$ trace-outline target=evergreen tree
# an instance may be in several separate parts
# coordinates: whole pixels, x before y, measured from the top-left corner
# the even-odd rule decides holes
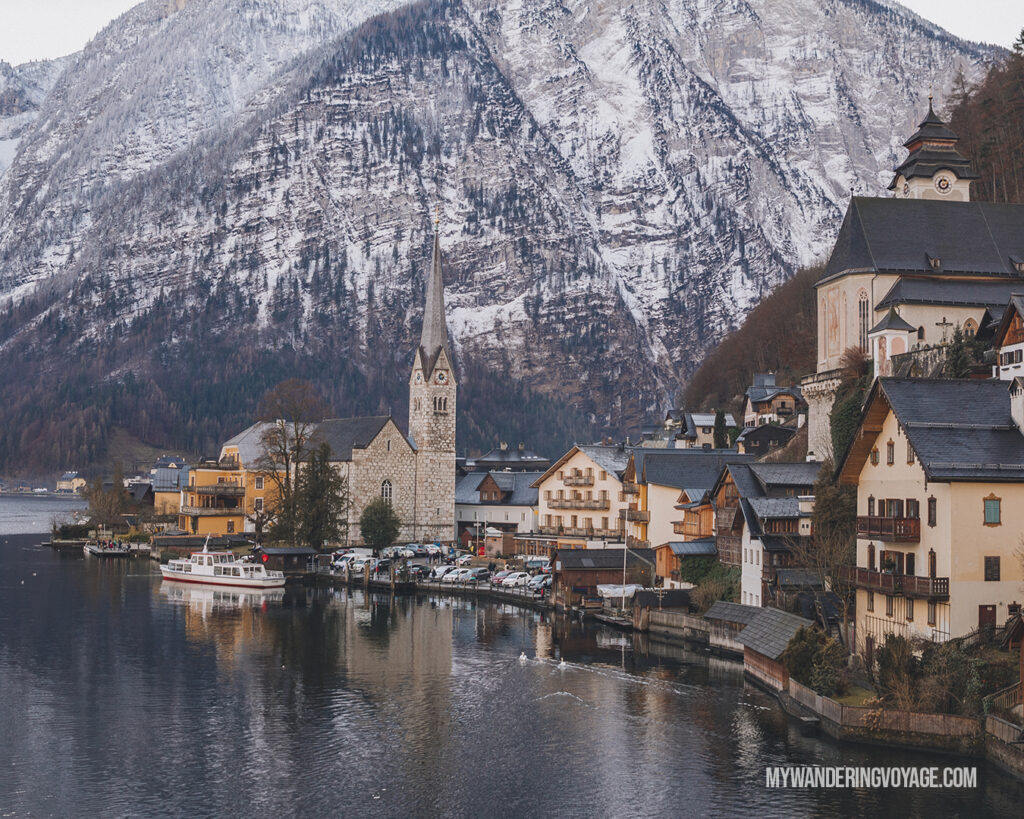
[[[728,448],[729,443],[724,410],[720,409],[716,411],[714,426],[714,448],[719,449]]]
[[[943,371],[944,377],[950,379],[960,379],[970,377],[970,359],[964,337],[959,325],[954,331],[952,340],[947,349],[947,353]]]
[[[375,498],[364,510],[360,519],[360,530],[364,543],[373,550],[373,555],[378,556],[381,550],[393,544],[399,533],[401,523],[399,518],[388,501],[383,498]]]
[[[299,513],[298,540],[320,552],[327,545],[341,542],[347,523],[348,493],[347,482],[330,464],[330,447],[324,443],[312,451],[297,480],[298,509]]]

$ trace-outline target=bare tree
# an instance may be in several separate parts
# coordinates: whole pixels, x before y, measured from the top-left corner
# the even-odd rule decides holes
[[[258,407],[257,418],[266,425],[261,434],[261,455],[256,464],[257,471],[276,488],[276,497],[273,507],[265,511],[274,516],[274,532],[277,539],[286,541],[292,546],[297,545],[299,514],[296,482],[298,466],[306,460],[311,438],[318,424],[329,412],[328,406],[310,382],[298,379],[290,379],[281,383],[265,394]]]

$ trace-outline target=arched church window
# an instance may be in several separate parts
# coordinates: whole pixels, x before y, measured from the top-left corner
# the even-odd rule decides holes
[[[866,291],[862,290],[858,296],[858,308],[859,346],[862,351],[868,352],[868,333],[870,328],[869,321],[870,316],[868,295]]]
[[[386,479],[381,483],[381,498],[391,505],[393,498],[393,489],[391,481]]]
[[[923,326],[919,326],[917,333],[918,340],[924,340],[925,336],[925,331]]]
[[[970,318],[964,322],[963,329],[963,334],[965,338],[974,338],[977,332],[978,326],[976,322]]]

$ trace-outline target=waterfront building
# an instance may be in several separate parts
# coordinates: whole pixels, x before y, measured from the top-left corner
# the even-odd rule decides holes
[[[1024,206],[970,201],[969,187],[976,174],[957,148],[958,139],[929,107],[928,114],[906,144],[910,156],[896,170],[890,188],[897,198],[853,197],[821,279],[817,282],[817,372],[801,380],[802,392],[809,405],[809,452],[820,459],[843,456],[832,452],[829,413],[842,380],[841,359],[849,347],[876,357],[875,369],[880,374],[901,371],[901,360],[908,374],[930,373],[941,366],[947,346],[958,326],[967,337],[976,335],[1004,310],[1013,292],[1024,290]],[[892,310],[892,327],[883,325]]]
[[[553,602],[555,606],[567,608],[580,605],[587,598],[597,597],[597,585],[635,584],[645,587],[653,586],[655,563],[655,553],[649,549],[616,548],[583,550],[570,548],[556,550],[553,564]]]
[[[488,527],[507,533],[526,533],[535,531],[538,518],[538,490],[533,484],[544,473],[540,472],[516,472],[492,471],[488,472],[472,472],[457,479],[455,496],[456,520],[459,541],[465,546],[478,542],[483,538]]]
[[[838,467],[839,482],[857,487],[857,565],[847,570],[847,578],[856,588],[856,650],[869,658],[890,634],[940,641],[962,636],[980,627],[1002,625],[1021,601],[1024,574],[1018,554],[1024,523],[1024,382],[882,378],[875,381],[866,400],[852,444]]]
[[[69,471],[62,474],[56,485],[56,492],[64,494],[75,494],[83,491],[87,485],[85,478],[81,476],[79,472],[75,471]]]
[[[769,688],[781,691],[788,690],[789,676],[787,668],[781,659],[782,654],[799,629],[813,627],[813,622],[783,610],[772,608],[764,608],[751,618],[745,627],[736,634],[735,639],[744,649],[744,672]]]
[[[634,509],[632,504],[619,513],[624,516],[626,538],[629,545],[640,548],[648,548],[679,540],[674,524],[678,517],[676,508],[684,491],[687,498],[699,498],[714,485],[725,463],[739,463],[753,461],[753,456],[743,455],[732,449],[680,449],[666,450],[638,448],[631,452],[623,477],[623,487],[636,488]]]
[[[620,445],[575,445],[531,484],[538,490],[538,534],[555,537],[557,547],[585,548],[589,541],[606,540],[622,541],[624,535],[625,509],[636,515],[638,508],[636,484],[624,486],[623,477],[632,448]]]
[[[246,473],[237,460],[222,459],[203,461],[189,469],[187,485],[181,489],[178,513],[178,528],[187,534],[200,536],[211,535],[217,536],[239,534],[245,531],[246,517]]]

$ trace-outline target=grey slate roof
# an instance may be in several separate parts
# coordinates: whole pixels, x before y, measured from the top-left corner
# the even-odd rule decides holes
[[[152,476],[153,492],[171,492],[178,491],[188,483],[190,469],[187,465],[178,468],[162,467],[158,467],[153,470]]]
[[[608,549],[574,549],[558,550],[556,560],[562,563],[562,570],[593,570],[621,568],[623,564],[623,550],[616,548]],[[630,549],[626,559],[627,566],[644,564],[655,565],[655,552],[650,549]]]
[[[455,500],[456,504],[479,505],[536,506],[539,499],[539,489],[530,487],[544,472],[515,472],[493,471],[491,472],[474,472],[457,478]],[[480,501],[479,486],[488,475],[495,481],[503,493],[510,493],[506,501]]]
[[[821,468],[821,464],[816,462],[780,463],[758,463],[750,464],[750,470],[763,487],[812,487]]]
[[[957,202],[911,199],[853,197],[821,281],[848,271],[907,273],[921,273],[933,277],[949,274],[995,276],[1021,279],[1010,260],[1011,256],[1024,256],[1024,206],[983,202]],[[941,268],[937,271],[932,268],[928,257],[941,259]]]
[[[820,575],[815,571],[811,569],[801,568],[780,568],[776,570],[776,579],[780,587],[822,587],[822,582]]]
[[[262,453],[261,437],[265,429],[273,425],[268,422],[257,422],[231,438],[222,447],[234,446],[238,448],[240,461],[243,466],[251,466],[261,459]]]
[[[945,482],[956,480],[1024,481],[1024,436],[1013,423],[1010,412],[1009,382],[990,380],[907,379],[881,378],[874,389],[880,389],[903,427],[929,480]]]
[[[685,449],[674,450],[637,450],[634,454],[634,465],[638,481],[681,489],[685,488],[706,490],[713,487],[725,463],[743,463],[753,461],[754,455],[741,455],[735,449],[720,450]]]
[[[972,281],[958,281],[941,278],[927,278],[901,277],[890,289],[874,308],[879,309],[908,304],[929,304],[949,306],[983,307],[993,310],[1002,310],[1015,292],[1024,292],[1024,280]]]
[[[878,332],[885,330],[892,330],[906,332],[916,332],[917,328],[911,325],[899,316],[893,305],[884,317],[873,327],[869,331],[869,335]]]
[[[795,497],[778,498],[756,497],[748,499],[751,506],[760,520],[799,517],[799,500]]]
[[[550,459],[544,457],[529,449],[506,449],[496,448],[491,450],[484,455],[473,459],[477,468],[491,468],[498,469],[507,468],[530,469],[546,468],[550,463]]]
[[[778,609],[764,607],[737,636],[737,642],[773,660],[777,660],[800,628],[813,626],[812,621]]]
[[[918,126],[918,130],[903,145],[912,151],[904,162],[898,167],[888,188],[895,189],[897,178],[901,175],[908,179],[916,177],[931,178],[939,169],[948,169],[961,179],[974,179],[980,177],[966,158],[955,147],[958,137],[935,113],[929,98],[929,109],[927,115]]]
[[[390,416],[373,416],[341,419],[327,419],[318,423],[310,441],[310,448],[316,446],[325,441],[331,449],[331,461],[351,461],[353,449],[362,448],[370,444],[389,420]]]
[[[627,466],[632,449],[615,445],[579,445],[577,448],[591,459],[602,469],[620,479]]]
[[[674,556],[713,556],[717,554],[716,540],[712,537],[687,541],[674,541],[667,544]]]
[[[755,619],[763,609],[760,607],[722,601],[716,601],[704,615],[705,619],[726,621],[725,622],[748,624]]]

